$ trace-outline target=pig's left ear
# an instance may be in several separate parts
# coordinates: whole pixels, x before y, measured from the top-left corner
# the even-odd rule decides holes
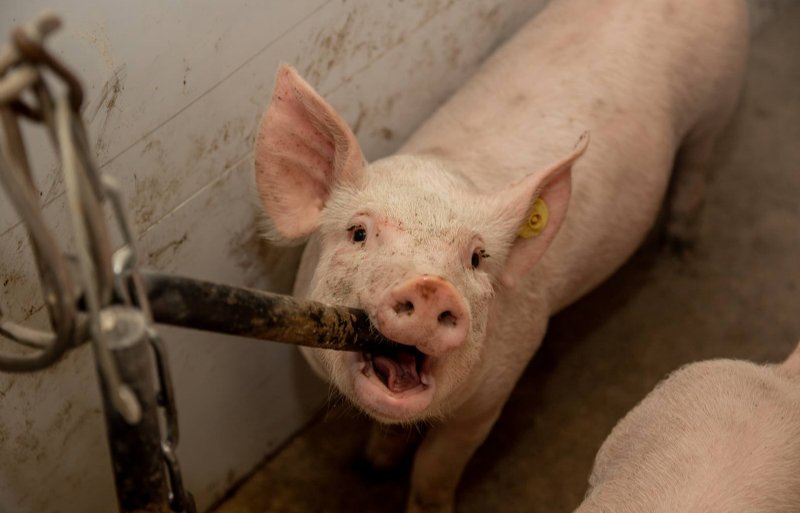
[[[275,233],[279,238],[290,241],[302,240],[317,228],[320,214],[335,184],[359,184],[362,177],[364,158],[355,136],[347,124],[335,110],[305,82],[291,66],[282,65],[278,72],[270,104],[261,121],[255,147],[255,180],[262,204],[272,223]]]
[[[502,269],[501,282],[508,287],[513,287],[534,265],[541,257],[556,235],[566,215],[571,189],[571,170],[574,163],[586,150],[589,140],[589,133],[585,132],[578,141],[574,149],[568,156],[549,167],[545,171],[532,174],[496,195],[501,195],[504,206],[502,217],[506,220],[512,242],[506,261]]]

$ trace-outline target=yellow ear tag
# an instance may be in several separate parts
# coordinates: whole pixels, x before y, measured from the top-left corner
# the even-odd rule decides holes
[[[537,198],[533,205],[530,216],[526,223],[521,226],[517,235],[522,238],[529,238],[537,236],[543,231],[547,224],[549,217],[549,210],[545,201],[541,198]]]

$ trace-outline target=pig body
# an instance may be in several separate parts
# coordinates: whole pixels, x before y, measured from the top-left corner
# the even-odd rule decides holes
[[[312,366],[364,411],[384,423],[431,423],[415,457],[408,511],[452,512],[456,485],[468,460],[490,431],[516,381],[542,341],[549,317],[608,277],[633,253],[655,221],[675,164],[677,169],[668,230],[676,240],[687,240],[702,197],[702,171],[717,136],[734,110],[744,66],[747,40],[745,7],[739,0],[556,0],[495,54],[465,86],[413,134],[397,155],[366,164],[347,124],[290,68],[282,67],[256,143],[256,182],[276,241],[308,241],[294,289],[297,295],[366,309],[379,331],[414,350],[386,355],[304,351]],[[592,134],[588,152],[586,136],[574,142],[584,130]]]
[[[783,365],[758,365],[744,361],[718,360],[692,364],[676,372],[662,383],[618,423],[599,451],[590,480],[590,490],[576,513],[669,513],[678,511],[686,513],[794,513],[800,510],[800,349]]]

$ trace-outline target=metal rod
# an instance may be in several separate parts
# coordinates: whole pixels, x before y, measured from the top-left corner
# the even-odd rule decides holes
[[[155,322],[175,326],[317,348],[350,351],[367,351],[395,346],[397,344],[382,336],[372,325],[367,314],[363,310],[340,306],[332,306],[282,295],[223,285],[187,278],[144,271],[142,277],[149,300]]]
[[[110,450],[120,513],[170,513],[169,493],[166,485],[164,461],[161,448],[161,442],[152,357],[145,319],[141,312],[133,308],[113,305],[103,310],[100,315],[101,328],[121,378],[130,388],[141,407],[141,414],[137,422],[131,422],[118,412],[109,394],[116,391],[108,386],[101,387]],[[107,378],[98,366],[98,374],[102,382]]]

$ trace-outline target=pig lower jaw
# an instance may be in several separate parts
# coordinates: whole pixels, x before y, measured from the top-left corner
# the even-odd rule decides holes
[[[378,420],[384,422],[402,422],[418,420],[426,417],[426,412],[433,399],[435,387],[435,381],[430,371],[431,362],[427,361],[420,373],[420,382],[417,386],[398,392],[391,391],[376,373],[369,358],[362,354],[353,354],[350,367],[353,379],[354,401],[365,411]]]

